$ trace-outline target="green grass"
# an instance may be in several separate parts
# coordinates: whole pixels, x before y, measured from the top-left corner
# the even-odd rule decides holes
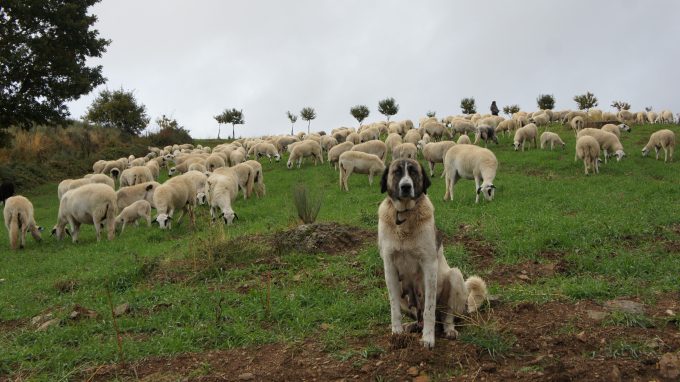
[[[383,198],[377,181],[370,188],[365,176],[353,175],[349,181],[350,192],[339,191],[338,174],[326,164],[315,167],[307,161],[300,170],[287,170],[284,157],[279,164],[262,160],[268,195],[263,199],[237,200],[233,206],[240,218],[232,227],[210,227],[207,209],[199,208],[196,229],[192,230],[187,221],[169,231],[131,227],[113,241],[96,242],[92,226],[84,226],[78,245],[48,237],[58,211],[56,183],[22,191],[33,201],[37,223],[46,227],[44,241],[38,245],[28,237],[26,250],[10,252],[6,234],[0,235],[0,292],[0,330],[11,320],[20,320],[20,328],[0,331],[0,374],[39,380],[77,379],[84,369],[117,361],[117,344],[106,293],[109,289],[113,304],[130,303],[131,313],[118,319],[126,361],[151,356],[279,342],[293,342],[308,338],[318,339],[327,351],[346,355],[350,338],[359,338],[389,327],[389,310],[377,245],[371,244],[352,255],[280,253],[261,243],[238,240],[247,235],[272,233],[298,225],[292,194],[295,184],[304,183],[322,198],[318,221],[333,221],[376,230],[378,205]],[[440,164],[428,194],[435,205],[437,226],[448,236],[457,235],[462,224],[469,227],[466,234],[492,245],[495,264],[514,264],[543,259],[544,253],[563,253],[569,265],[567,272],[536,280],[531,284],[489,285],[491,291],[507,301],[604,300],[619,296],[636,296],[651,302],[658,293],[680,290],[680,259],[668,244],[680,242],[680,163],[669,164],[640,156],[640,150],[657,126],[634,126],[632,134],[624,133],[621,139],[628,155],[622,162],[603,165],[599,175],[584,176],[582,163],[573,163],[574,135],[559,126],[554,127],[567,143],[567,150],[513,152],[510,138],[502,137],[500,146],[490,145],[500,161],[495,201],[474,203],[474,182],[460,181],[453,202],[443,202],[444,187]],[[513,342],[492,332],[462,327],[460,336],[483,350],[503,354]],[[452,243],[444,251],[450,262],[469,274],[489,275],[490,269],[477,267],[473,255],[461,243]],[[63,320],[61,325],[39,333],[29,324],[30,318],[48,310]],[[66,317],[76,303],[99,312],[98,318],[73,321]],[[370,358],[383,349],[365,347],[360,358]],[[610,349],[613,356],[640,352],[622,347]],[[201,368],[197,375],[210,372]]]

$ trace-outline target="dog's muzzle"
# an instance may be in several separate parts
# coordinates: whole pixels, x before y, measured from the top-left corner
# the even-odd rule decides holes
[[[413,183],[410,177],[405,177],[400,180],[399,185],[399,197],[402,198],[412,198],[415,196]]]

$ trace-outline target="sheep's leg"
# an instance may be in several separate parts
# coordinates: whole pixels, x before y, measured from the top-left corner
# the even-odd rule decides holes
[[[663,147],[664,151],[664,162],[667,163],[667,147]]]
[[[449,196],[450,192],[450,178],[448,173],[445,168],[442,174],[445,178],[445,190],[444,201],[446,201]]]
[[[434,162],[428,161],[428,163],[430,171],[430,177],[434,177],[434,169],[435,165]]]
[[[150,227],[151,227],[151,216],[149,212],[145,217],[147,222],[147,226]]]
[[[115,228],[116,226],[114,217],[111,217],[107,219],[107,222],[108,234],[107,238],[109,241],[114,239],[115,237]]]
[[[450,193],[450,199],[452,202],[454,194],[454,189],[456,182],[461,178],[456,170],[451,178]]]
[[[72,238],[72,242],[75,243],[78,241],[79,232],[80,228],[80,222],[78,222],[74,221],[71,225],[72,235],[71,233]]]
[[[660,159],[659,158],[659,148],[655,147],[656,156],[656,160]]]
[[[25,240],[28,227],[28,225],[24,224],[22,224],[21,228],[20,243],[20,247],[22,250],[25,246]]]
[[[599,174],[599,161],[598,159],[600,158],[596,158],[594,162],[594,172],[597,174]]]
[[[589,161],[589,159],[588,158],[584,158],[583,162],[584,162],[585,171],[585,175],[588,175]]]
[[[122,235],[122,233],[123,233],[126,226],[127,220],[126,218],[124,221],[123,219],[123,225],[122,223],[120,234],[118,235]]]
[[[101,229],[101,219],[97,218],[99,217],[94,216],[93,219],[93,223],[95,228],[97,240],[98,243],[100,241]]]
[[[480,192],[479,191],[479,187],[482,185],[478,176],[475,176],[475,188],[476,198],[475,203],[477,204],[479,201],[479,196]]]
[[[350,168],[346,170],[344,178],[344,182],[345,191],[349,191],[348,186],[348,181],[349,177],[351,174],[353,170],[353,168]]]

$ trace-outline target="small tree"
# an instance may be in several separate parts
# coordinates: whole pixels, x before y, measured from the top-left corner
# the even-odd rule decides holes
[[[390,97],[379,101],[378,111],[382,114],[386,116],[388,123],[391,116],[396,115],[399,110],[399,106],[396,102],[395,99]]]
[[[503,108],[503,111],[505,114],[510,116],[520,111],[520,107],[516,104],[512,105],[508,105]]]
[[[218,132],[217,139],[220,139],[221,128],[221,124],[225,123],[223,114],[221,114],[213,117],[218,123]]]
[[[648,112],[652,111],[653,107],[652,109],[652,106],[647,106],[646,108],[645,106],[645,111]]]
[[[163,115],[155,120],[155,121],[159,128],[159,132],[147,134],[147,137],[150,141],[152,145],[161,147],[163,146],[182,143],[192,143],[193,141],[189,133],[189,131],[179,124],[176,119],[167,117],[166,115]]]
[[[615,101],[610,105],[615,108],[619,111],[624,110],[630,110],[631,106],[628,102],[622,101]]]
[[[291,135],[294,135],[294,125],[298,118],[298,116],[294,114],[293,114],[289,111],[287,111],[286,114],[288,118],[291,123]]]
[[[551,110],[554,108],[555,104],[555,99],[553,95],[549,94],[539,94],[536,101],[537,101],[537,105],[539,109],[544,110]]]
[[[598,101],[594,94],[590,92],[585,93],[587,94],[578,95],[573,98],[577,105],[580,110],[587,110],[598,105]]]
[[[146,113],[146,107],[142,104],[138,104],[132,91],[127,92],[122,89],[111,91],[107,89],[102,91],[88,108],[84,119],[91,122],[98,123],[105,127],[116,128],[129,135],[138,135],[148,124],[150,120]]]
[[[436,115],[436,111],[428,111],[426,114],[427,117],[430,118],[435,117]]]
[[[243,124],[245,123],[242,110],[238,110],[234,108],[230,109],[225,109],[223,113],[215,118],[220,117],[222,123],[232,123],[232,139],[235,139],[235,124]],[[219,132],[218,137],[219,139]]]
[[[367,106],[363,105],[357,105],[353,107],[350,110],[351,115],[359,122],[360,126],[361,126],[362,121],[368,117],[370,113],[370,112]]]
[[[315,119],[316,117],[315,109],[311,107],[305,107],[300,111],[300,115],[303,120],[308,121],[308,133],[309,135],[310,131],[311,120]]]
[[[460,105],[461,109],[464,114],[472,114],[476,113],[476,107],[475,100],[472,96],[468,98],[463,98],[461,101]]]

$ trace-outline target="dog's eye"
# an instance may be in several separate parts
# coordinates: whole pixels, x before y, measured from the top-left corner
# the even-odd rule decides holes
[[[397,168],[395,171],[396,176],[397,175],[401,175],[402,174],[402,170],[401,168]]]

